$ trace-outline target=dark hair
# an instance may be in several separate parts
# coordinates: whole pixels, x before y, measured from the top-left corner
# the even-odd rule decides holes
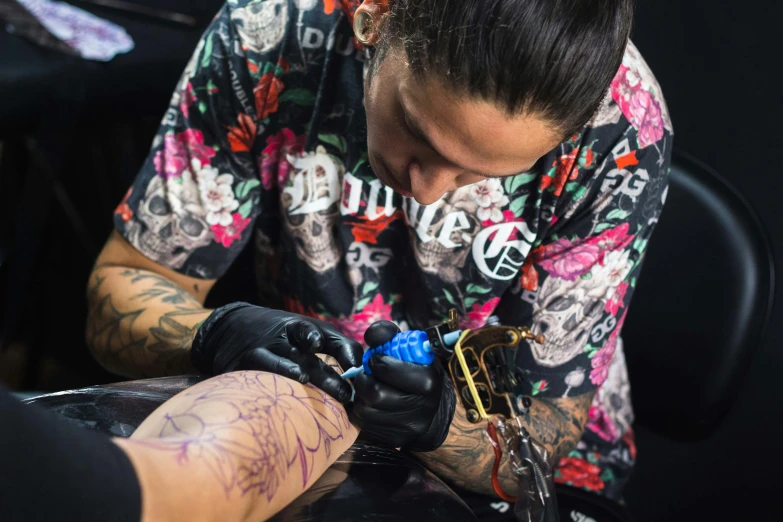
[[[499,104],[510,114],[533,113],[552,123],[567,136],[587,123],[598,109],[621,62],[630,32],[635,0],[391,0],[388,15],[381,29],[382,39],[378,49],[381,58],[394,44],[402,44],[415,77],[421,79],[434,73],[459,94],[474,96]]]

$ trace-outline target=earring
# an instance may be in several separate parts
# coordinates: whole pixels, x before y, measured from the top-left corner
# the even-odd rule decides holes
[[[373,19],[370,13],[365,10],[359,9],[355,14],[353,24],[353,29],[357,40],[362,44],[366,45],[373,40],[375,36],[373,28]]]

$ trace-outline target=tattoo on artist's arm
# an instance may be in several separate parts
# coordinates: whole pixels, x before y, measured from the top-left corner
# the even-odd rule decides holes
[[[431,452],[415,454],[425,465],[443,479],[459,487],[484,494],[495,495],[491,482],[491,472],[494,461],[494,454],[486,430],[486,421],[475,424],[468,422],[464,409],[459,404],[448,437],[440,448]],[[574,448],[582,435],[594,393],[590,392],[576,397],[534,399],[523,423],[533,437],[547,448],[554,465]],[[504,456],[498,476],[505,491],[513,494],[517,489],[517,482]]]
[[[189,360],[189,350],[199,325],[209,315],[209,310],[204,309],[197,299],[172,281],[150,271],[112,266],[97,266],[93,273],[88,289],[88,318],[86,330],[86,341],[99,363],[112,372],[131,377],[146,377],[187,373],[192,370]]]

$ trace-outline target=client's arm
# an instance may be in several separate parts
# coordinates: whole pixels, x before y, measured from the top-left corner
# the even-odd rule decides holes
[[[146,419],[129,440],[115,441],[129,456],[136,470],[141,488],[143,521],[168,520],[265,520],[280,510],[310,486],[356,439],[359,431],[350,424],[343,408],[338,402],[318,389],[276,375],[259,372],[236,372],[218,376],[191,387],[165,403]]]

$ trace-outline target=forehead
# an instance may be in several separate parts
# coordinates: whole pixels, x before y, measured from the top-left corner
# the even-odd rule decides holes
[[[400,101],[404,108],[416,121],[430,138],[452,158],[462,158],[461,163],[472,166],[478,161],[486,166],[480,172],[512,173],[521,168],[529,168],[535,161],[558,145],[562,138],[560,131],[548,122],[534,114],[508,114],[504,107],[489,101],[455,92],[447,83],[434,78],[416,79],[403,60],[397,67]]]

